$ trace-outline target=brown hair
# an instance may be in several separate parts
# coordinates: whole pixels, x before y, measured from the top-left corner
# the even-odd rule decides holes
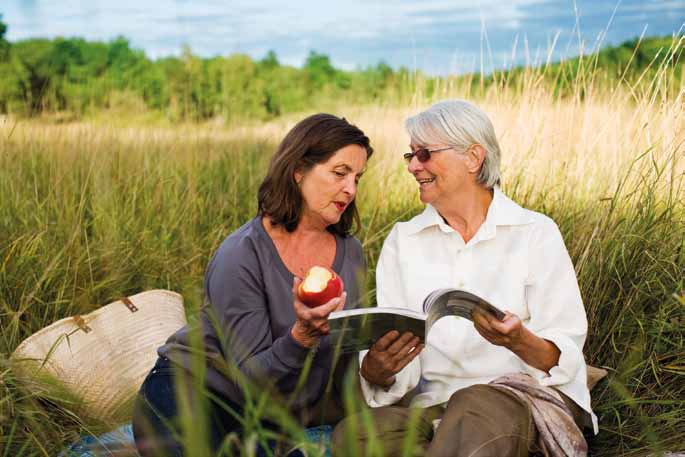
[[[302,212],[303,198],[294,176],[296,171],[305,172],[317,164],[325,162],[338,150],[349,145],[358,145],[367,150],[367,159],[372,155],[373,151],[368,138],[360,129],[350,123],[344,118],[339,118],[333,115],[321,113],[307,117],[295,125],[287,134],[271,159],[267,174],[259,188],[258,195],[258,209],[260,214],[267,215],[275,225],[283,225],[289,233],[297,228]],[[360,224],[355,199],[347,207],[337,223],[326,228],[331,232],[343,236],[349,235],[353,227],[357,229]]]

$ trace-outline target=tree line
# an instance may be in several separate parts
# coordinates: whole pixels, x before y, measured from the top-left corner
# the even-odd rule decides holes
[[[355,71],[345,71],[335,68],[327,55],[311,51],[301,68],[281,64],[273,50],[258,61],[243,53],[202,59],[185,47],[180,55],[151,60],[143,51],[132,48],[128,40],[122,36],[108,42],[90,41],[79,38],[31,39],[8,42],[5,37],[7,29],[0,16],[0,115],[33,116],[46,112],[66,112],[79,116],[105,109],[138,110],[159,112],[171,120],[198,121],[220,117],[228,122],[241,119],[267,119],[320,106],[328,101],[343,100],[347,103],[405,103],[420,90],[423,97],[429,98],[440,88],[455,82],[472,86],[474,90],[484,90],[503,81],[513,86],[523,80],[527,66],[495,72],[487,76],[469,75],[446,77],[430,77],[403,67],[395,70],[383,62]],[[612,80],[622,75],[635,76],[654,65],[655,59],[663,59],[674,40],[670,37],[644,39],[639,45],[635,39],[616,47],[606,48],[595,55],[595,63]],[[577,58],[545,68],[544,79],[553,83],[562,92],[569,92],[583,67],[581,59]],[[669,56],[680,73],[682,65],[679,52]]]

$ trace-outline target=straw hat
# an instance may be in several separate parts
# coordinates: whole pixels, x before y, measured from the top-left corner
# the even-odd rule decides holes
[[[86,315],[70,317],[58,321],[28,337],[17,348],[11,356],[12,367],[19,379],[39,395],[66,406],[81,416],[109,423],[120,423],[130,421],[133,400],[141,384],[157,358],[156,350],[177,330],[186,324],[182,295],[164,290],[150,290],[106,305]]]

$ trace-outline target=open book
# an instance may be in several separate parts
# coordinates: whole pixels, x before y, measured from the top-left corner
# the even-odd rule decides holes
[[[457,316],[473,320],[473,314],[479,312],[489,313],[501,321],[506,314],[486,301],[472,293],[461,290],[448,288],[435,290],[424,299],[423,306],[423,313],[404,308],[382,307],[360,308],[334,312],[329,315],[330,336],[334,347],[340,346],[341,353],[351,353],[367,349],[390,330],[397,330],[401,334],[407,331],[411,332],[423,342],[427,333],[435,322],[445,316]]]

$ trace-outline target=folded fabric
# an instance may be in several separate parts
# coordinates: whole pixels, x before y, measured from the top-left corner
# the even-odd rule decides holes
[[[526,374],[516,373],[508,375],[504,375],[494,380],[489,384],[508,389],[530,407],[533,421],[537,430],[537,445],[543,455],[547,457],[586,457],[588,452],[588,445],[580,429],[574,421],[572,414],[557,391],[550,387],[541,385],[538,380]]]

